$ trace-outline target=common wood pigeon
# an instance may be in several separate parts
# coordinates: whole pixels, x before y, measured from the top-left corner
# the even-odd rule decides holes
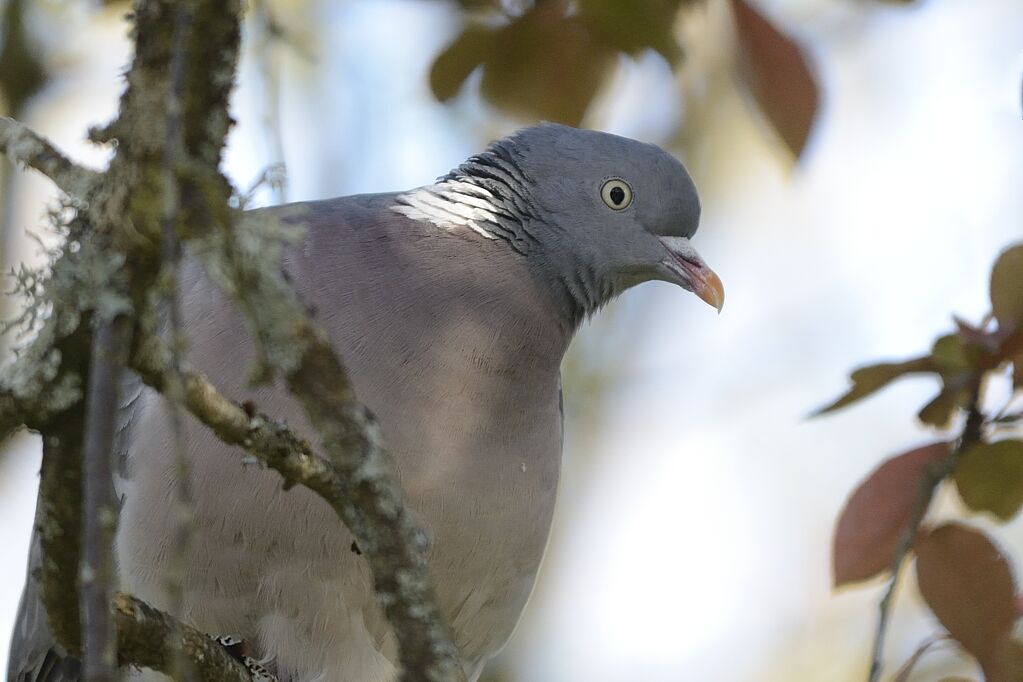
[[[545,123],[499,140],[432,184],[404,192],[344,197],[263,210],[305,230],[302,239],[286,255],[283,266],[338,348],[361,398],[376,415],[411,506],[431,537],[429,563],[442,610],[472,681],[508,640],[527,602],[547,541],[558,484],[562,444],[560,363],[579,322],[630,286],[649,280],[672,281],[720,310],[724,297],[720,281],[690,244],[701,214],[696,189],[683,164],[656,146],[602,133]],[[207,633],[243,636],[283,680],[372,682],[396,679],[397,659],[394,638],[375,601],[370,575],[347,531],[323,500],[302,487],[284,491],[279,474],[244,464],[240,455],[193,421],[188,426],[195,517],[192,554],[185,558],[184,607],[177,615]],[[121,439],[129,465],[116,548],[123,589],[166,610],[171,549],[173,442],[163,398],[134,382],[126,395]],[[248,400],[316,440],[301,410],[280,386],[251,388],[244,377],[256,354],[240,313],[191,260],[181,277],[188,360],[233,398]],[[14,634],[9,673],[13,680],[77,680],[78,664],[55,649],[30,576]]]

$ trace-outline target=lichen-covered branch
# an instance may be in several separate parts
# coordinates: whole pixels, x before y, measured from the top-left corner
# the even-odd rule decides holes
[[[47,176],[62,190],[75,199],[84,200],[100,178],[101,174],[76,165],[60,152],[47,140],[16,120],[0,116],[0,151],[12,161],[37,170]]]
[[[113,598],[114,618],[119,636],[118,656],[122,663],[146,667],[172,676],[178,669],[175,662],[183,655],[190,663],[191,678],[200,682],[253,682],[247,668],[236,660],[217,642],[201,632],[177,621],[168,615],[129,595],[118,594]]]
[[[438,609],[426,562],[427,537],[415,522],[394,479],[377,423],[369,411],[355,399],[347,373],[332,348],[310,323],[296,333],[296,341],[304,340],[298,334],[306,334],[306,349],[299,367],[286,377],[289,388],[303,406],[320,439],[337,475],[314,489],[327,500],[353,533],[373,571],[378,600],[394,627],[398,639],[405,680],[453,680],[464,679],[457,652],[451,643]]]
[[[426,564],[427,537],[414,520],[394,479],[392,466],[375,419],[357,399],[345,369],[325,333],[311,319],[269,255],[275,252],[273,244],[260,237],[259,226],[239,225],[230,232],[215,233],[201,243],[200,255],[212,276],[240,305],[261,348],[260,355],[270,373],[283,376],[318,434],[322,450],[330,465],[329,475],[302,481],[328,502],[355,537],[372,570],[377,598],[397,636],[404,678],[408,680],[461,680],[465,676],[440,614]]]
[[[81,448],[85,417],[78,385],[88,381],[87,360],[93,341],[89,318],[111,319],[111,309],[132,317],[149,304],[168,229],[177,240],[191,241],[217,280],[232,292],[251,320],[266,374],[283,376],[320,436],[321,456],[281,424],[243,410],[221,396],[199,375],[178,368],[163,355],[140,350],[134,365],[150,384],[164,390],[180,382],[180,399],[226,441],[241,444],[283,474],[288,484],[304,484],[324,498],[349,527],[372,568],[378,598],[396,633],[405,680],[464,680],[457,652],[446,633],[427,572],[425,535],[415,524],[396,483],[374,419],[355,397],[345,370],[324,332],[310,320],[300,301],[280,275],[275,260],[281,249],[235,222],[236,212],[229,207],[230,186],[218,170],[230,118],[227,109],[240,40],[240,0],[135,0],[135,52],[118,118],[92,138],[120,142],[107,171],[101,175],[75,166],[41,138],[11,120],[0,121],[0,151],[47,174],[75,199],[82,215],[79,253],[67,252],[54,265],[47,286],[53,289],[54,318],[15,366],[32,380],[0,382],[0,433],[25,422],[44,433],[44,459],[40,525],[43,552],[42,593],[55,637],[71,652],[81,651],[75,571],[81,550],[78,523],[81,512]],[[194,634],[126,597],[115,599],[121,660],[176,674],[174,647],[200,668],[207,643],[188,639]],[[87,267],[81,254],[102,256]],[[190,21],[177,22],[185,10]],[[171,68],[177,54],[180,69]]]
[[[166,334],[168,338],[164,394],[167,398],[166,409],[172,438],[169,456],[173,458],[176,476],[172,483],[174,504],[169,542],[170,556],[165,583],[168,607],[173,613],[180,613],[185,603],[187,568],[192,552],[195,518],[191,484],[191,455],[187,448],[182,397],[181,355],[185,342],[182,334],[181,309],[178,290],[180,255],[181,182],[179,169],[185,155],[183,122],[185,90],[185,72],[188,61],[188,40],[192,27],[192,8],[189,3],[179,3],[175,11],[170,65],[165,108],[165,135],[163,151],[163,170],[160,269],[157,291],[161,299],[162,316],[167,322]],[[171,674],[175,679],[188,679],[191,665],[183,650],[178,646]]]
[[[129,352],[132,335],[132,318],[120,314],[113,319],[101,321],[92,346],[83,453],[83,481],[82,550],[80,575],[83,678],[86,682],[105,682],[116,678],[116,634],[110,614],[110,606],[116,583],[113,554],[118,510],[118,503],[113,486],[113,452],[115,417],[119,404],[119,389],[121,377]]]
[[[426,537],[414,522],[391,475],[388,458],[381,445],[378,429],[371,415],[355,400],[341,364],[310,323],[306,328],[306,355],[288,381],[321,436],[321,443],[331,460],[324,459],[285,425],[261,414],[251,414],[221,394],[200,372],[183,369],[184,400],[188,410],[226,442],[242,446],[265,465],[281,473],[288,487],[297,484],[310,488],[328,502],[352,532],[373,570],[378,598],[394,628],[400,644],[405,680],[464,680],[456,650],[448,638],[436,604],[425,561]],[[149,386],[162,391],[166,378],[156,343],[144,343],[132,366]]]
[[[59,413],[43,426],[43,457],[41,470],[40,493],[36,518],[43,560],[38,580],[41,600],[47,612],[50,629],[57,641],[69,652],[77,653],[81,646],[79,627],[78,572],[81,553],[82,475],[81,449],[85,418],[79,402],[72,407]],[[61,370],[66,373],[86,377],[88,368],[87,334],[80,328],[57,345],[63,359]]]

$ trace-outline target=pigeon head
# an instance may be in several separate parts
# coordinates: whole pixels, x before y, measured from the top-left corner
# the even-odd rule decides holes
[[[656,146],[605,133],[552,124],[544,124],[522,130],[491,145],[430,186],[400,196],[397,211],[418,219],[426,219],[449,230],[468,229],[488,239],[504,239],[555,281],[583,314],[591,313],[623,290],[644,281],[661,280],[675,283],[720,310],[725,296],[720,281],[690,243],[699,223],[700,205],[695,185],[681,162]]]

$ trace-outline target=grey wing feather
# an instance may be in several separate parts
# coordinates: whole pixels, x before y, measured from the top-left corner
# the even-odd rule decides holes
[[[39,597],[37,584],[34,576],[41,564],[41,552],[38,534],[34,530],[29,554],[28,575],[21,599],[12,637],[8,667],[8,682],[52,682],[75,681],[80,679],[80,662],[76,658],[69,656],[54,641],[48,626],[46,613]]]
[[[36,577],[42,562],[40,539],[37,531],[33,530],[30,549],[26,581],[19,606],[11,642],[7,676],[8,682],[76,682],[81,679],[81,662],[55,643],[49,628],[45,611],[40,599]],[[138,377],[127,372],[121,385],[121,405],[116,416],[115,451],[118,457],[118,476],[125,476],[126,460],[132,418],[141,402],[145,389]]]

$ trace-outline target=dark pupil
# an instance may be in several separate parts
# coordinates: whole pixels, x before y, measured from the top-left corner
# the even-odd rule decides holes
[[[616,186],[610,190],[610,197],[612,201],[615,205],[619,205],[623,202],[625,198],[625,194],[624,190],[620,187]]]

